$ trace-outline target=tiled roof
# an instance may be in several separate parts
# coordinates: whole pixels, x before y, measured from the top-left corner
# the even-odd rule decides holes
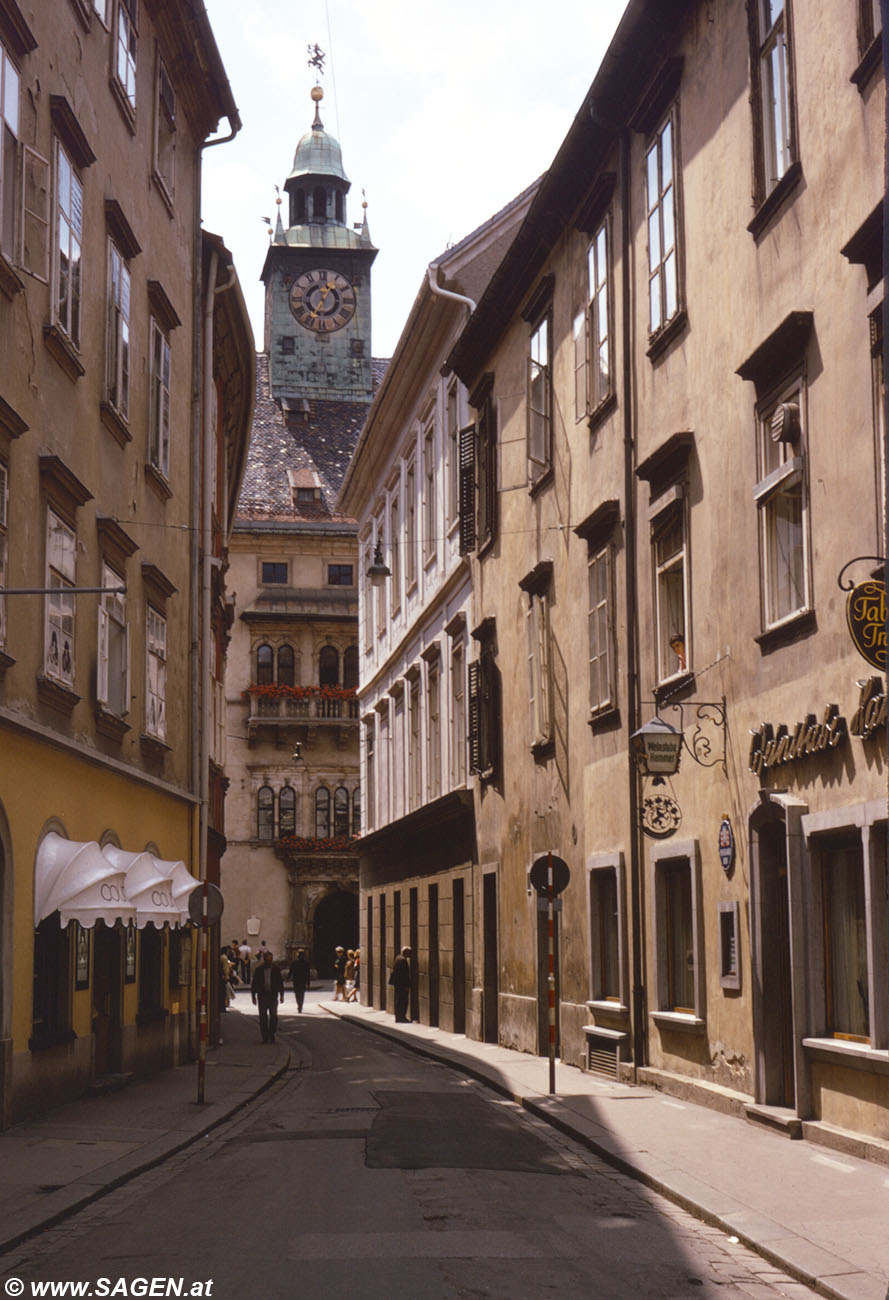
[[[305,410],[284,410],[270,395],[267,353],[257,355],[255,409],[246,468],[237,510],[238,517],[244,519],[277,518],[310,522],[342,522],[346,517],[333,511],[336,497],[369,408],[368,403],[307,401]],[[320,482],[320,500],[294,503],[292,484]],[[373,359],[374,387],[379,384],[387,364],[385,360]]]

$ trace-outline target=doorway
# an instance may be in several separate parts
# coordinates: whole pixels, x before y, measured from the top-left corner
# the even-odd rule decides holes
[[[356,894],[340,890],[328,894],[319,901],[316,907],[313,922],[312,965],[321,979],[331,979],[334,975],[335,950],[338,945],[348,950],[359,946],[359,901]]]
[[[429,1025],[435,1027],[439,1026],[439,977],[440,973],[439,954],[439,884],[430,884],[428,891],[428,954],[429,970],[428,974],[429,986]]]
[[[483,1041],[497,1044],[499,1036],[498,997],[497,893],[497,875],[492,870],[483,876],[482,918],[483,928]]]
[[[763,1101],[765,1105],[793,1108],[795,1103],[793,1039],[793,1009],[787,845],[786,829],[783,821],[769,821],[760,828],[758,838],[759,911],[761,966],[761,1021],[759,1037],[762,1059]]]
[[[96,921],[93,932],[93,984],[94,1075],[98,1077],[121,1072],[122,985],[123,953],[121,938],[122,932],[119,925],[107,926],[101,919]]]
[[[453,1030],[458,1034],[465,1034],[466,1020],[466,991],[464,882],[462,878],[455,878],[452,887],[453,927]]]

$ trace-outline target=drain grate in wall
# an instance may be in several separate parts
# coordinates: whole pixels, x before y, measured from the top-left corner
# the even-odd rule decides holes
[[[591,1073],[611,1079],[618,1079],[618,1053],[616,1044],[588,1038],[587,1049],[587,1069]]]

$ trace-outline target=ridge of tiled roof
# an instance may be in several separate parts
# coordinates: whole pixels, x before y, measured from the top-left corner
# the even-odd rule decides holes
[[[337,494],[369,408],[369,403],[349,401],[327,402],[308,400],[306,410],[285,410],[272,398],[269,383],[268,355],[257,354],[255,409],[246,468],[236,514],[241,518],[279,518],[291,520],[342,522],[349,518],[334,510]],[[288,471],[308,471],[316,475],[320,486],[320,500],[295,503]],[[378,362],[374,359],[374,379]]]

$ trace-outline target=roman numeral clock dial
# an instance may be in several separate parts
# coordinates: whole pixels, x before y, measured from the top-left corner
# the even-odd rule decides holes
[[[290,309],[297,322],[306,329],[322,334],[339,330],[351,320],[356,308],[355,290],[347,278],[339,272],[320,269],[306,272],[295,279],[290,289],[289,298]]]

